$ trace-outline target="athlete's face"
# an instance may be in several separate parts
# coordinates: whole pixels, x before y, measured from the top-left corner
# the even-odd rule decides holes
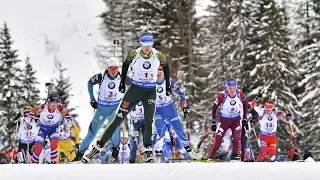
[[[118,73],[118,67],[116,66],[111,66],[108,68],[108,72],[111,77],[115,77]]]
[[[128,137],[121,137],[121,141],[124,145],[125,144],[128,142]]]
[[[52,101],[54,102],[49,102],[48,105],[49,109],[53,110],[57,109],[58,105],[58,102]]]
[[[270,115],[272,113],[272,109],[265,109],[266,114]]]
[[[229,86],[228,88],[227,86],[227,90],[230,95],[234,96],[236,92],[237,87],[233,86]]]
[[[147,55],[149,55],[150,54],[152,50],[152,46],[141,46],[142,52]]]
[[[157,75],[157,79],[158,81],[162,81],[164,77],[164,75],[163,71],[158,71]]]

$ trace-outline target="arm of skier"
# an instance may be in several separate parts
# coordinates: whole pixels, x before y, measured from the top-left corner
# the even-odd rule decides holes
[[[164,54],[160,52],[159,53],[158,51],[156,55],[160,62],[160,66],[162,66],[164,74],[164,76],[166,83],[166,93],[168,96],[172,92],[170,82],[170,68],[168,62],[167,63],[166,58]]]
[[[102,74],[100,73],[98,74],[97,74],[90,78],[90,79],[87,84],[88,92],[90,97],[90,101],[94,101],[95,99],[93,91],[93,85],[99,84],[102,80]]]
[[[186,99],[183,91],[182,90],[175,81],[171,78],[170,81],[171,79],[170,84],[171,82],[171,88],[174,92],[180,96],[180,104],[182,108],[186,107]]]
[[[221,104],[224,98],[224,94],[222,93],[220,93],[216,98],[212,108],[212,120],[215,121],[216,119],[216,112],[218,108]]]
[[[243,119],[246,120],[247,118],[248,106],[248,102],[243,92],[241,91],[239,92],[243,106]]]
[[[123,63],[121,73],[121,83],[124,84],[125,84],[126,78],[127,78],[127,74],[129,67],[136,55],[136,50],[131,50],[128,54],[124,62]]]

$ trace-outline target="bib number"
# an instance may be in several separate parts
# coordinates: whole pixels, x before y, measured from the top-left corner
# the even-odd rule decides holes
[[[165,103],[167,100],[167,96],[165,95],[159,95],[158,98],[158,102],[161,103]]]
[[[274,126],[274,124],[270,122],[268,123],[266,123],[266,129],[268,133],[271,132],[269,133],[273,132]]]
[[[145,82],[149,82],[154,80],[155,74],[152,72],[144,71],[142,71],[138,73],[138,77],[140,81]]]
[[[32,131],[27,131],[25,135],[25,136],[27,140],[31,140],[33,136],[33,135]]]
[[[105,100],[109,101],[113,101],[116,100],[117,94],[117,92],[111,91],[105,91],[104,96]]]

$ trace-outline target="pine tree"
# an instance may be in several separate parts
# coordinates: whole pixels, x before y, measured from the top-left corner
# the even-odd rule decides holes
[[[17,50],[13,49],[12,46],[14,42],[10,34],[10,30],[5,22],[4,25],[0,30],[0,58],[1,56],[0,63],[0,94],[1,99],[0,100],[2,107],[0,111],[0,134],[3,138],[4,148],[8,148],[13,142],[13,137],[15,136],[14,129],[8,129],[10,130],[4,129],[10,120],[12,120],[23,105],[22,100],[20,97],[21,82],[19,78],[21,71],[17,64],[21,61],[18,58]]]
[[[40,91],[37,86],[39,83],[36,77],[36,72],[33,68],[28,55],[25,60],[25,67],[22,74],[22,88],[21,88],[23,92],[22,93],[22,97],[25,97],[24,104],[28,106],[34,107],[37,106],[40,100],[40,95],[39,97]]]
[[[299,69],[300,77],[296,92],[299,98],[299,106],[301,109],[301,116],[299,120],[299,126],[304,135],[296,139],[299,141],[300,148],[306,146],[314,152],[319,154],[320,150],[319,143],[320,139],[318,135],[320,132],[320,128],[319,124],[320,120],[320,99],[319,95],[320,83],[320,43],[319,45],[320,39],[320,3],[316,3],[316,1],[302,0],[297,4],[295,14],[296,15],[293,19],[296,29],[294,36],[295,47],[299,61],[297,62]]]
[[[256,60],[256,64],[250,75],[251,75],[253,81],[252,82],[251,88],[254,92],[263,87],[267,88],[268,99],[274,100],[276,107],[283,110],[287,110],[297,103],[297,99],[293,92],[294,81],[298,73],[295,68],[295,65],[293,59],[293,55],[289,47],[289,34],[283,12],[277,7],[274,0],[261,0],[260,13],[257,17],[261,17],[256,25],[255,31],[255,35],[253,39],[252,49],[249,55]],[[283,122],[285,121],[279,121],[278,128],[278,148],[282,151],[288,150],[288,140],[289,134],[288,125]]]
[[[62,63],[60,60],[56,60],[55,62],[55,66],[59,73],[59,74],[58,78],[55,79],[54,86],[55,84],[54,90],[59,96],[61,100],[61,101],[64,106],[74,118],[78,117],[78,114],[74,113],[73,113],[76,109],[78,107],[70,107],[70,97],[74,96],[70,93],[72,89],[72,84],[70,78],[71,77],[68,77],[66,78],[63,73],[68,70],[66,69],[68,68],[63,68]]]
[[[108,0],[104,0],[105,5],[106,3],[107,10],[98,16],[103,19],[101,25],[102,32],[107,42],[110,42],[110,45],[98,45],[96,48],[97,55],[99,59],[99,63],[103,69],[107,58],[114,55],[123,61],[128,51],[137,46],[137,39],[135,35],[136,34],[134,28],[132,21],[133,16],[131,10],[134,5],[137,2],[133,1],[120,0],[116,1]],[[119,40],[119,45],[115,46],[111,44],[115,40]]]

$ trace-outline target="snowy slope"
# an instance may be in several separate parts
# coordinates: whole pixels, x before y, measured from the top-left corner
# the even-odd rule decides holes
[[[6,165],[0,166],[0,174],[1,180],[34,180],[42,177],[47,180],[64,180],[68,179],[77,180],[104,180],[108,179],[117,180],[180,180],[194,180],[198,179],[211,180],[215,179],[216,180],[319,180],[319,175],[320,163],[190,163],[188,164],[176,163],[170,164],[126,164],[120,165],[116,164],[112,165],[98,165],[94,164],[90,165],[75,164],[55,165]]]
[[[86,86],[88,79],[96,73],[101,71],[98,67],[93,48],[97,44],[103,44],[105,43],[98,29],[100,21],[96,16],[103,11],[105,6],[102,0],[56,0],[52,1],[36,0],[0,0],[0,22],[1,28],[5,20],[11,30],[15,46],[19,51],[20,58],[24,59],[26,55],[30,56],[32,64],[37,71],[37,76],[41,83],[40,88],[42,97],[45,97],[45,88],[44,83],[57,76],[57,72],[54,71],[53,62],[54,56],[63,60],[63,64],[68,70],[65,75],[70,76],[73,84],[73,89],[71,93],[75,95],[71,100],[71,106],[80,106],[76,112],[80,115],[79,120],[83,130],[81,133],[82,137],[86,134],[86,130],[92,118],[93,111],[89,103],[89,97]]]

